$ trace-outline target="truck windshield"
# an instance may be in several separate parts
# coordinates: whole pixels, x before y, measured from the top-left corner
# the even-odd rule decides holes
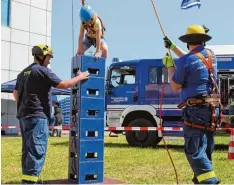
[[[135,84],[135,78],[136,72],[135,68],[127,67],[123,67],[121,68],[116,68],[112,69],[111,74],[111,83],[110,87],[112,88],[116,88],[120,86],[120,85]]]

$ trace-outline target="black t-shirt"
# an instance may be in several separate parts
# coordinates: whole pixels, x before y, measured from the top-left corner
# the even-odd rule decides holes
[[[17,114],[17,118],[21,118],[27,116],[35,116],[43,118],[47,118],[50,119],[51,115],[51,86],[56,87],[61,81],[49,68],[39,65],[41,64],[33,63],[22,71],[17,77],[16,87],[15,88],[18,92]]]

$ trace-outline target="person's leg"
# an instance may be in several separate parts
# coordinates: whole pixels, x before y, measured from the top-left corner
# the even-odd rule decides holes
[[[104,39],[101,39],[101,48],[100,48],[102,52],[102,56],[103,58],[107,58],[108,54],[108,48],[107,44]]]
[[[22,154],[21,161],[22,173],[22,175],[25,168],[26,170],[26,162],[27,154],[28,152],[26,147],[27,135],[27,130],[25,128],[25,124],[24,119],[26,118],[23,118],[19,119],[21,133],[22,141]]]
[[[42,170],[45,160],[46,153],[48,140],[48,119],[44,119],[36,117],[30,117],[25,120],[25,123],[28,135],[28,138],[26,142],[26,146],[28,153],[26,159],[26,166],[23,171],[23,173],[22,180],[27,181],[33,182],[37,182],[39,176]]]
[[[52,117],[51,118],[49,122],[49,127],[51,127],[55,126],[55,120],[54,116]],[[54,128],[49,128],[49,135],[51,136],[53,132]]]
[[[232,117],[230,117],[229,120],[231,127],[234,128],[234,116]]]
[[[207,135],[207,145],[206,152],[207,156],[211,163],[212,163],[212,154],[214,150],[214,144],[215,146],[214,141],[214,132],[207,132],[206,137]]]
[[[185,149],[185,154],[190,165],[195,175],[195,178],[193,179],[196,183],[205,184],[217,184],[219,181],[216,177],[211,163],[206,153],[207,145],[207,137],[202,130],[194,128],[189,127],[185,125],[184,124],[184,129]]]
[[[63,123],[62,115],[61,114],[59,121],[59,125],[60,127],[58,131],[59,131],[58,134],[59,138],[60,137],[62,136],[62,132],[63,128],[62,129]]]
[[[92,46],[92,42],[91,44],[90,42],[87,38],[86,36],[84,40],[83,39],[83,44],[81,50],[82,48],[82,52],[83,54]]]

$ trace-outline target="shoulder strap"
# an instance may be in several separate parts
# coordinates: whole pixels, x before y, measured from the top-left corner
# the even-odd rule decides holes
[[[81,24],[86,30],[87,27],[85,23],[86,22],[81,22]]]
[[[106,31],[106,29],[101,18],[102,17],[97,16],[98,19],[100,20],[103,31]]]
[[[206,60],[204,56],[200,53],[198,52],[194,52],[194,54],[196,54],[203,62],[207,69],[208,69],[209,73],[214,71],[213,70],[212,63],[213,65],[212,55],[210,51],[208,50],[206,50],[208,54],[208,61]]]
[[[213,62],[212,55],[210,51],[208,50],[206,50],[208,54],[208,62],[205,58],[200,52],[192,52],[195,54],[200,58],[206,67],[208,71],[210,77],[213,85],[213,87],[212,91],[216,93],[219,97],[219,92],[217,84],[214,78],[213,71],[213,65],[212,67]]]
[[[101,18],[98,16],[97,17],[100,21],[102,28],[102,38],[104,34],[104,31],[106,31],[106,29]],[[84,22],[82,22],[82,24],[86,30],[89,26]],[[92,27],[89,28],[92,29]]]

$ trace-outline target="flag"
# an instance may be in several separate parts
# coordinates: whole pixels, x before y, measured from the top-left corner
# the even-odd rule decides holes
[[[199,9],[201,5],[201,4],[200,0],[182,0],[181,7],[181,9],[186,9],[190,8],[194,6],[198,6]]]

